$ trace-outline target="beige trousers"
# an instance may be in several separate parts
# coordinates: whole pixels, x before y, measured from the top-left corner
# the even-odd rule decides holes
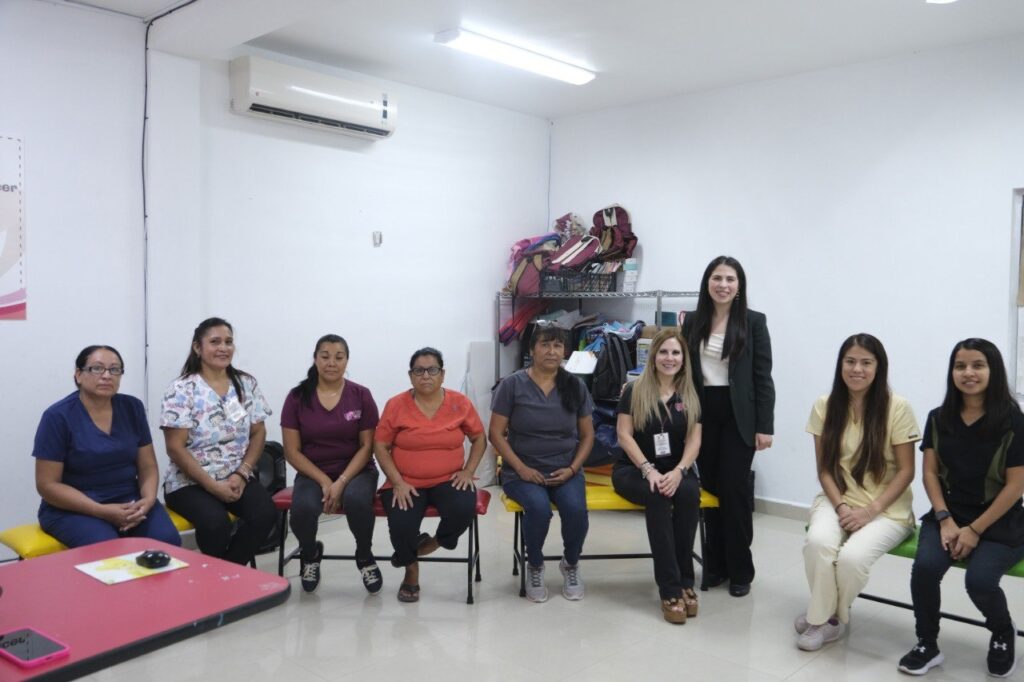
[[[840,528],[838,516],[825,494],[819,494],[812,503],[809,523],[803,553],[811,597],[806,616],[808,623],[815,625],[823,624],[835,614],[842,623],[849,623],[849,607],[868,582],[870,568],[877,559],[904,540],[911,532],[913,528],[879,515],[861,529],[851,534]]]

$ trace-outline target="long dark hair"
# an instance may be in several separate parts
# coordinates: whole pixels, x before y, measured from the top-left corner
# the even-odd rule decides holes
[[[559,392],[562,408],[573,414],[577,413],[583,400],[582,391],[582,382],[560,365],[556,372],[555,385]],[[566,343],[566,334],[561,328],[550,326],[538,327],[531,337],[530,344],[531,354],[538,343],[560,340],[565,347]]]
[[[844,357],[852,347],[859,347],[872,354],[876,361],[875,375],[865,397],[862,416],[863,436],[855,455],[855,462],[851,475],[858,484],[863,486],[865,475],[869,473],[876,482],[881,480],[886,468],[885,453],[888,440],[888,415],[891,395],[888,383],[888,360],[883,344],[875,337],[864,332],[848,337],[842,345],[837,358],[832,390],[828,398],[822,435],[823,469],[830,473],[841,492],[845,492],[846,488],[840,465],[842,440],[849,416],[850,399],[849,390],[842,376]]]
[[[712,260],[705,270],[701,281],[696,311],[693,313],[695,320],[690,337],[693,351],[698,352],[701,340],[706,343],[710,337],[714,307],[709,291],[709,281],[714,270],[719,266],[724,265],[735,269],[738,281],[738,292],[732,303],[723,344],[722,358],[735,357],[742,352],[746,344],[748,332],[747,327],[747,301],[745,273],[740,263],[734,258],[723,255]]]
[[[950,433],[961,419],[961,413],[963,406],[963,395],[953,382],[952,373],[958,351],[963,350],[971,350],[980,352],[985,356],[989,369],[989,381],[985,392],[984,407],[986,419],[980,424],[981,435],[986,438],[993,438],[1005,430],[1012,413],[1021,411],[1019,405],[1010,392],[1006,370],[1000,351],[992,342],[979,338],[969,338],[957,343],[951,352],[947,374],[947,387],[945,397],[939,412],[938,422],[943,431]]]
[[[339,343],[344,346],[344,350],[346,357],[350,357],[349,347],[345,339],[338,335],[334,334],[326,334],[318,339],[316,343],[313,355],[314,361],[308,370],[306,378],[299,383],[292,391],[298,396],[300,402],[303,406],[310,407],[312,402],[312,397],[316,390],[319,380],[319,376],[316,364],[315,359],[320,350],[322,345],[330,343]]]
[[[106,350],[111,352],[116,355],[121,366],[124,370],[124,362],[120,353],[113,346],[99,344],[88,346],[81,351],[76,358],[75,363],[76,370],[84,370],[89,357],[94,352],[98,350]],[[72,377],[76,387],[80,387],[78,380]]]
[[[203,339],[209,329],[219,326],[226,326],[233,335],[233,328],[231,324],[222,318],[212,317],[203,321],[195,328],[189,353],[184,364],[179,378],[183,378],[200,373],[202,365],[200,354],[195,349],[196,343],[201,347]],[[229,364],[226,370],[240,401],[244,402],[245,396],[242,377],[252,377],[247,373],[239,370]]]

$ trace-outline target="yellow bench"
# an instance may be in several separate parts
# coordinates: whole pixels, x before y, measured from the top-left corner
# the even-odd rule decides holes
[[[586,485],[586,504],[588,511],[642,511],[645,507],[633,503],[620,496],[608,485]],[[513,575],[520,575],[520,596],[525,596],[525,541],[522,529],[522,519],[523,507],[503,492],[500,497],[505,510],[515,514],[513,545]],[[694,553],[694,557],[700,564],[705,550],[706,537],[704,521],[704,510],[710,508],[718,508],[719,502],[716,496],[702,489],[700,494],[699,513],[699,523],[701,554]],[[581,554],[580,558],[589,560],[610,559],[629,559],[652,558],[652,553]],[[559,560],[559,556],[543,556],[544,561]],[[703,570],[701,589],[707,590]],[[553,510],[558,508],[551,504]]]
[[[6,546],[16,553],[20,559],[28,559],[58,552],[67,548],[59,541],[43,531],[38,523],[30,523],[0,531],[0,543]],[[171,510],[166,509],[178,532],[184,532],[193,529],[193,525],[183,517]]]

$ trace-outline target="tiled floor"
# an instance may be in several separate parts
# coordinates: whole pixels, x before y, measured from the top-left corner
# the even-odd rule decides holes
[[[422,597],[418,604],[401,604],[394,598],[402,572],[382,565],[386,588],[377,596],[366,595],[353,564],[325,561],[322,586],[313,596],[301,592],[296,561],[288,566],[294,590],[284,605],[98,673],[87,679],[132,681],[205,679],[222,681],[291,680],[563,680],[772,680],[819,681],[911,679],[896,671],[896,662],[914,643],[911,612],[858,599],[854,607],[852,628],[847,637],[812,654],[796,649],[792,621],[805,605],[806,587],[801,558],[803,523],[764,515],[756,516],[754,554],[758,573],[750,597],[731,598],[723,586],[701,595],[700,615],[683,626],[668,625],[661,618],[649,560],[593,561],[582,566],[588,594],[582,602],[568,602],[560,596],[561,578],[554,563],[548,565],[549,602],[536,605],[518,597],[518,579],[511,576],[512,517],[495,504],[482,520],[483,582],[477,584],[475,605],[466,605],[463,565],[424,564],[421,571]],[[984,629],[944,621],[940,644],[948,663],[928,673],[927,680],[984,680],[988,633]],[[585,551],[648,551],[643,519],[639,513],[593,512]],[[911,561],[885,556],[874,568],[869,592],[905,600]],[[963,572],[953,569],[944,585],[945,610],[976,616],[962,588]],[[350,552],[353,543],[343,518],[324,521],[320,532],[329,552]],[[1003,584],[1020,620],[1024,620],[1024,580],[1006,579]],[[379,520],[374,543],[378,555],[390,552],[385,521]],[[547,549],[553,554],[559,551],[557,519]],[[261,569],[276,570],[276,555],[260,557]]]

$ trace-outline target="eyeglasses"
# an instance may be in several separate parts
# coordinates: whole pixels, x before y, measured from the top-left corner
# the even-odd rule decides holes
[[[425,373],[431,376],[436,376],[441,373],[442,369],[436,366],[427,368],[419,367],[411,369],[410,373],[418,377],[422,377]]]
[[[108,373],[112,376],[119,376],[123,375],[124,371],[123,367],[115,366],[107,368],[101,365],[91,365],[93,366],[84,367],[81,371],[97,376],[101,376],[105,373]]]

